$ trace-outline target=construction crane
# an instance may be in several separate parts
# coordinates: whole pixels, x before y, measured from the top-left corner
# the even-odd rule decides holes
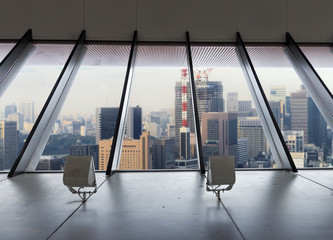
[[[204,81],[208,81],[208,76],[211,72],[213,69],[214,68],[209,68],[205,70],[204,69],[203,75]]]
[[[199,70],[195,70],[194,73],[195,71],[195,80],[204,81],[208,81],[208,77],[210,73],[213,69],[214,68],[209,68],[203,71]]]

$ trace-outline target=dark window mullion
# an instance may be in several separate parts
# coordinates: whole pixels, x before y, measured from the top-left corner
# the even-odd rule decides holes
[[[109,160],[106,172],[106,175],[110,175],[112,170],[117,171],[120,161],[122,144],[124,135],[125,128],[127,117],[128,107],[129,103],[130,91],[132,83],[134,68],[137,50],[137,44],[138,40],[137,35],[137,31],[134,31],[133,38],[126,72],[123,90],[119,107],[119,110],[116,124],[110,153]]]
[[[297,169],[294,163],[277,123],[275,119],[257,75],[254,67],[249,56],[244,43],[239,32],[236,38],[238,56],[245,76],[249,84],[251,93],[258,112],[258,114],[262,123],[265,134],[272,152],[273,156],[276,161],[280,161],[283,168],[287,170],[292,170],[293,172],[297,172]]]
[[[21,151],[9,173],[8,178],[25,172],[26,171],[34,171],[38,164],[40,156],[45,147],[47,141],[57,118],[76,74],[79,65],[78,63],[81,56],[85,49],[85,31],[82,31],[67,61],[43,107],[30,133],[29,134]]]
[[[310,95],[323,116],[331,128],[333,129],[333,95],[322,80],[319,75],[304,54],[292,37],[289,33],[286,33],[286,43],[289,50],[293,57],[291,59],[293,65],[300,78],[307,89]]]
[[[13,69],[16,64],[17,66],[17,64],[31,44],[32,40],[32,31],[30,28],[24,35],[16,44],[13,48],[7,55],[0,64],[0,98],[10,83],[13,78],[14,77],[8,77],[10,73],[13,73],[13,71],[17,72],[17,69]]]
[[[186,32],[186,40],[187,60],[190,76],[191,96],[193,109],[193,113],[195,130],[197,147],[198,156],[200,171],[203,174],[205,174],[205,168],[203,155],[201,134],[199,118],[198,107],[196,95],[195,83],[194,76],[193,65],[190,40],[189,33],[190,32]]]

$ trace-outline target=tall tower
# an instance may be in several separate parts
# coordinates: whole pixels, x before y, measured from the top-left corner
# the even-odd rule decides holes
[[[324,142],[325,142],[326,136],[327,124],[325,120],[317,107],[311,97],[309,97],[308,100],[308,143],[314,144],[318,147],[322,147]]]
[[[105,139],[109,139],[113,137],[116,123],[118,115],[118,112],[119,108],[97,108],[96,111],[96,144],[99,144],[99,140]]]
[[[247,118],[239,120],[238,123],[238,139],[245,138],[249,139],[248,140],[248,155],[249,159],[254,158],[252,157],[257,157],[259,153],[266,152],[266,140],[262,126],[258,117],[247,117]]]
[[[18,146],[17,125],[17,123],[13,121],[0,121],[0,170],[9,169],[11,168],[15,161],[17,156]]]
[[[227,111],[230,112],[237,112],[239,111],[238,100],[238,93],[236,92],[231,92],[227,94]]]
[[[7,118],[10,114],[17,113],[17,108],[15,104],[11,104],[13,105],[6,105],[5,108],[5,117],[7,120]]]
[[[237,157],[237,113],[217,112],[211,112],[207,113],[202,113],[202,141],[205,146],[211,146],[215,145],[218,149],[218,155],[234,155],[236,161]]]
[[[190,128],[188,127],[187,116],[187,88],[187,83],[188,79],[187,74],[187,69],[182,69],[181,73],[182,85],[182,126],[180,129],[180,158],[183,159],[189,159],[191,158],[190,151]]]
[[[195,83],[197,101],[198,109],[199,121],[201,124],[202,113],[207,112],[224,112],[223,89],[221,81],[209,81],[207,72],[203,72],[203,77],[197,73]],[[182,110],[183,82],[177,80],[175,88],[175,140],[176,152],[179,153],[180,129],[182,126]],[[189,81],[186,82],[187,116],[187,123],[191,133],[195,133],[194,122],[191,94],[190,88]]]
[[[34,103],[32,102],[26,102],[24,103],[20,103],[19,106],[19,113],[23,115],[24,121],[24,122],[33,123],[34,123]]]
[[[290,94],[290,106],[291,126],[291,130],[303,130],[304,132],[304,144],[308,144],[308,96],[307,91],[303,90],[301,90]]]
[[[133,139],[124,139],[121,151],[121,156],[120,160],[119,169],[136,169],[134,170],[151,169],[152,167],[152,156],[150,151],[151,147],[151,141],[150,136],[148,131],[143,131],[141,136],[139,140]],[[110,151],[113,139],[109,139],[105,140],[100,140],[99,147],[99,170],[106,170],[109,159]]]
[[[142,108],[138,106],[134,107],[129,107],[128,112],[126,128],[126,135],[131,138],[134,139],[140,139],[140,137],[142,133]]]

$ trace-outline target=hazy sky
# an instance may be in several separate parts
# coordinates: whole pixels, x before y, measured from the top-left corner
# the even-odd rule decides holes
[[[120,100],[126,68],[124,67],[94,67],[83,66],[80,69],[69,93],[61,113],[80,112],[95,114],[96,107],[118,107]],[[180,80],[180,68],[163,67],[157,68],[158,67],[151,68],[137,67],[134,73],[130,101],[130,106],[138,105],[142,107],[144,112],[156,111],[162,108],[174,108],[175,83]],[[35,114],[38,114],[41,109],[61,71],[62,67],[45,65],[41,66],[28,65],[23,67],[1,98],[0,106],[1,112],[4,112],[4,106],[13,103],[19,104],[20,102],[31,101],[35,102]],[[285,85],[287,89],[287,95],[299,89],[301,82],[295,72],[292,68],[257,68],[257,73],[268,99],[270,87],[278,85]],[[222,81],[224,98],[226,98],[227,92],[238,92],[238,96],[239,100],[250,100],[252,99],[242,72],[240,68],[214,68],[210,74],[209,81]],[[333,89],[332,79],[333,73],[333,69],[318,69],[329,88]]]

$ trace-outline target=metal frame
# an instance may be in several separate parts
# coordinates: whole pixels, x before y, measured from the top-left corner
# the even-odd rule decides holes
[[[131,49],[128,62],[122,94],[118,113],[117,120],[110,153],[109,160],[106,172],[106,175],[110,175],[113,169],[115,172],[119,168],[121,153],[122,145],[123,141],[128,109],[130,93],[133,77],[134,68],[136,57],[138,41],[137,34],[136,30],[133,35],[133,41],[132,39]]]
[[[24,54],[31,44],[32,40],[32,31],[30,28],[24,35],[16,44],[13,48],[7,55],[0,64],[0,97],[1,97],[9,85],[13,77],[9,77],[10,73],[15,75],[17,69],[13,69],[15,65],[17,65],[22,58]]]
[[[289,50],[292,56],[291,60],[295,69],[313,100],[323,116],[329,125],[332,130],[333,128],[333,98],[332,94],[329,90],[307,58],[289,33],[287,31],[286,36],[286,43]]]
[[[188,67],[190,74],[190,79],[191,93],[193,110],[193,114],[195,126],[196,139],[197,145],[197,153],[200,170],[201,174],[205,174],[205,168],[203,155],[201,134],[198,109],[196,94],[195,83],[194,77],[193,64],[192,58],[190,41],[189,32],[186,32],[186,47]]]
[[[243,41],[239,32],[237,32],[236,37],[237,53],[245,76],[259,116],[264,130],[265,135],[267,139],[274,158],[278,166],[290,171],[297,172],[297,169],[286,145],[277,123],[271,110],[269,104],[254,68]]]
[[[34,171],[38,165],[39,159],[45,147],[52,129],[63,105],[78,69],[80,57],[83,53],[85,49],[85,31],[82,31],[65,65],[52,90],[27,139],[21,151],[9,173],[8,177],[12,177],[27,171]]]

